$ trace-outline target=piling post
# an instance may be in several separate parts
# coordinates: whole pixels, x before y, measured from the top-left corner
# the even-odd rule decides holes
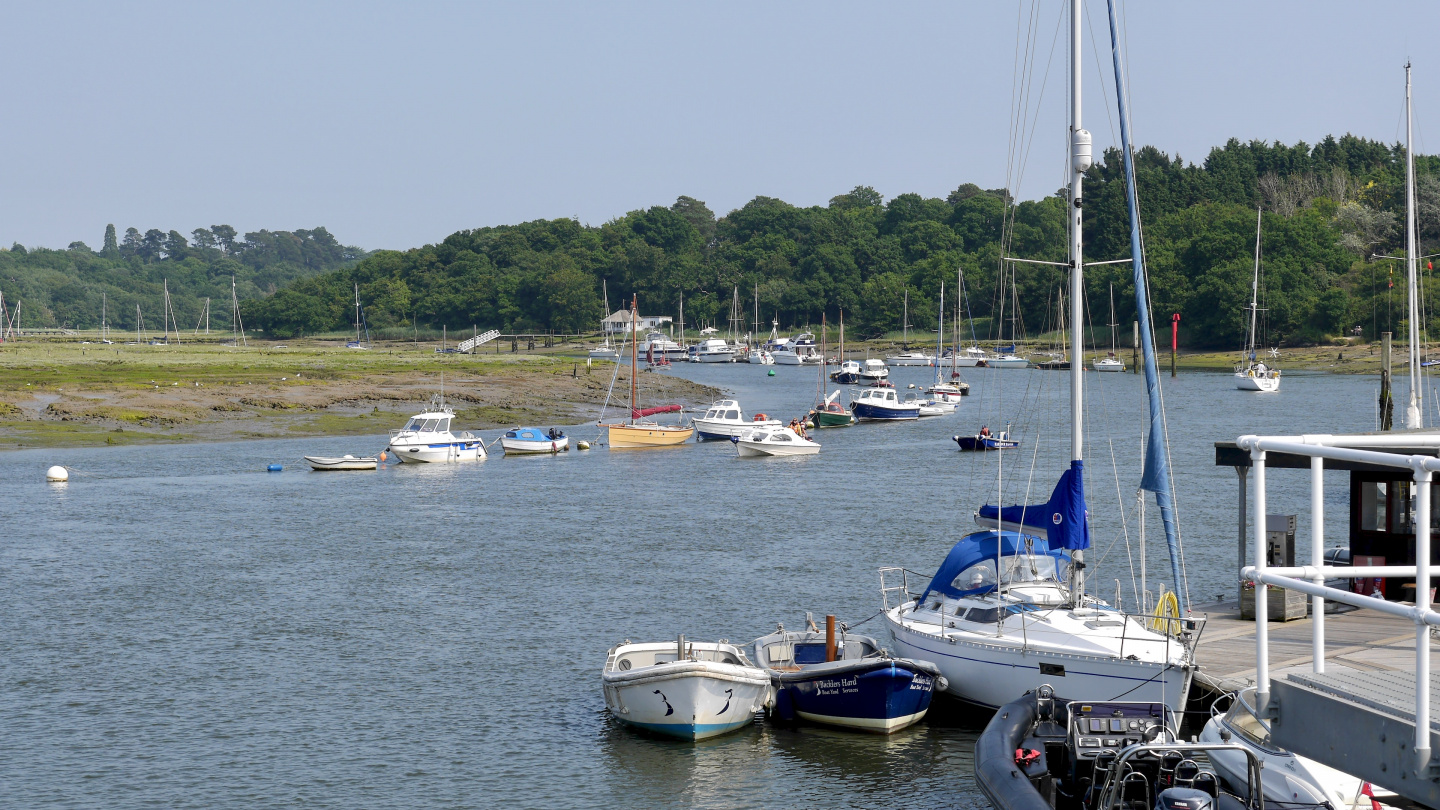
[[[1172,379],[1176,377],[1176,356],[1178,348],[1178,325],[1180,321],[1180,314],[1175,312],[1172,316],[1172,345],[1170,370]]]
[[[1391,387],[1392,379],[1392,332],[1383,332],[1382,337],[1382,363],[1381,388],[1379,400],[1380,430],[1389,431],[1393,429],[1393,399]]]

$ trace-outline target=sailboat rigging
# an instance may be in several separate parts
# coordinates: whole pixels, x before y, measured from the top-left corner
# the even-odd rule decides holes
[[[637,405],[638,359],[637,341],[638,297],[634,297],[630,313],[631,333],[630,346],[631,352],[630,399],[629,419],[622,423],[608,424],[600,423],[600,427],[607,427],[609,444],[613,448],[639,448],[678,445],[683,443],[694,434],[694,428],[677,425],[660,425],[647,418],[660,413],[677,413],[683,410],[680,405],[670,405],[641,409]]]
[[[1248,308],[1250,316],[1242,364],[1236,367],[1235,376],[1236,387],[1240,390],[1260,392],[1278,392],[1280,381],[1280,371],[1257,359],[1257,336],[1258,312],[1262,310],[1258,306],[1258,286],[1260,278],[1261,260],[1261,209],[1257,207],[1257,217],[1254,274],[1252,282],[1252,300]]]

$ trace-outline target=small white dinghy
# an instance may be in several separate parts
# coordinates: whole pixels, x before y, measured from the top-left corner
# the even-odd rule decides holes
[[[731,439],[737,445],[738,456],[789,456],[818,454],[821,445],[814,441],[797,433],[791,427],[757,429]]]
[[[305,461],[315,470],[319,471],[332,470],[377,470],[379,460],[375,457],[356,457],[352,455],[346,455],[341,457],[304,457]]]
[[[623,643],[609,649],[602,676],[604,696],[607,708],[617,720],[641,729],[687,740],[701,740],[731,732],[755,722],[755,714],[772,702],[771,678],[766,671],[753,665],[740,648],[727,642],[690,642],[683,635],[673,642]]]

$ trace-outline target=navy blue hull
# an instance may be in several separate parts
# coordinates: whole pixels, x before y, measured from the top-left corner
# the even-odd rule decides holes
[[[919,418],[918,408],[893,408],[881,407],[852,401],[852,410],[857,419],[866,420],[911,420]]]
[[[889,733],[917,721],[928,709],[935,689],[935,677],[914,667],[911,662],[902,660],[875,660],[855,663],[839,670],[831,669],[823,674],[803,671],[782,673],[779,678],[784,702],[792,716],[810,721],[880,733]]]

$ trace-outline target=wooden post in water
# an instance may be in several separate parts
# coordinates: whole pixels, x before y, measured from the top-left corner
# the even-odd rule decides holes
[[[826,622],[825,661],[831,662],[836,660],[835,615],[826,615]]]
[[[1379,429],[1385,431],[1393,430],[1393,400],[1391,388],[1392,378],[1392,332],[1382,332],[1382,364],[1381,387],[1379,398]]]
[[[1180,314],[1175,312],[1172,316],[1172,345],[1170,370],[1172,379],[1176,377],[1176,356],[1178,348],[1178,325],[1180,321]]]

